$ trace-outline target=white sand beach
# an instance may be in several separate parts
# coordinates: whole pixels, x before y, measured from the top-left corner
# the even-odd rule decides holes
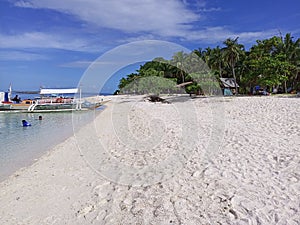
[[[107,103],[107,108],[95,118],[94,122],[77,131],[74,121],[75,135],[58,145],[29,167],[21,169],[0,184],[0,224],[129,224],[185,224],[189,225],[204,224],[300,224],[300,98],[282,98],[269,96],[257,97],[245,97],[211,98],[167,97],[171,104],[153,103],[146,101],[140,96],[133,97],[121,96]]]

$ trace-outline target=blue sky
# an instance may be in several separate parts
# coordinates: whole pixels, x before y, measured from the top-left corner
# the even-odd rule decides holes
[[[270,0],[253,0],[249,1],[237,0],[202,0],[196,1],[178,0],[64,0],[0,0],[0,90],[7,90],[11,82],[14,90],[38,90],[40,86],[48,87],[76,87],[90,64],[107,52],[121,45],[125,45],[134,41],[153,40],[159,40],[175,43],[191,50],[201,48],[220,46],[225,39],[239,37],[239,42],[247,46],[254,44],[257,39],[263,39],[290,32],[295,39],[300,37],[300,4],[299,0],[274,1]],[[119,71],[105,88],[105,92],[114,91],[119,77],[135,70],[139,65],[132,66],[128,65]],[[103,79],[99,68],[99,80]]]

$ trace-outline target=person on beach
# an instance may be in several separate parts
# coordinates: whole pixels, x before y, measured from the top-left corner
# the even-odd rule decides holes
[[[39,119],[40,120],[42,120],[42,116],[40,114]]]

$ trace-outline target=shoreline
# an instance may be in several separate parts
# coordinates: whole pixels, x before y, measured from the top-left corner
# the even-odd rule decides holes
[[[101,96],[93,96],[85,100],[93,101],[93,103],[99,102],[102,99],[103,104],[100,110],[96,109],[88,111],[68,112],[55,112],[51,113],[47,112],[31,114],[32,113],[8,112],[7,117],[5,114],[3,120],[7,122],[16,123],[16,121],[23,119],[24,117],[32,123],[33,127],[29,129],[23,129],[18,126],[14,127],[15,131],[9,131],[9,133],[13,132],[14,135],[19,137],[20,141],[15,142],[11,142],[13,139],[2,145],[4,152],[1,151],[4,155],[1,160],[7,160],[3,162],[3,169],[0,178],[0,182],[5,180],[19,170],[19,169],[28,167],[34,163],[45,154],[56,146],[62,143],[72,136],[74,135],[72,120],[80,117],[84,121],[89,122],[92,118],[93,114],[100,112],[104,109],[104,105],[108,102],[109,98]],[[38,120],[37,116],[42,114],[45,120]],[[81,122],[80,126],[84,126],[86,122]],[[56,124],[63,121],[65,125]],[[46,138],[46,140],[40,143],[38,142]],[[41,140],[36,138],[36,137],[40,136]],[[31,136],[33,143],[30,142]],[[12,163],[14,164],[8,164],[8,162]]]
[[[138,223],[149,224],[181,224],[214,223],[218,222],[227,224],[255,223],[259,220],[261,224],[279,222],[292,223],[299,219],[300,183],[299,173],[300,151],[300,117],[298,111],[300,104],[299,99],[289,98],[258,97],[224,98],[224,116],[223,138],[220,142],[220,148],[207,160],[203,157],[207,152],[213,130],[214,116],[210,115],[215,106],[219,107],[221,101],[212,99],[190,99],[183,103],[179,101],[167,104],[145,102],[140,96],[131,97],[122,95],[122,99],[108,103],[107,109],[102,112],[90,123],[81,128],[78,133],[51,149],[29,167],[22,168],[15,174],[0,183],[0,222],[7,224],[25,223],[34,224],[59,224],[63,223],[74,224],[106,223],[113,224],[121,223],[128,224]],[[112,157],[129,166],[141,168],[152,163],[158,163],[160,159],[166,159],[176,152],[182,131],[176,116],[180,109],[187,113],[188,108],[182,108],[186,102],[194,107],[198,116],[197,123],[186,121],[188,126],[196,124],[198,139],[194,144],[193,153],[186,162],[185,166],[166,180],[145,186],[120,184],[112,177],[97,172],[102,168],[96,168],[99,152],[93,152],[97,139],[109,150]],[[152,143],[151,136],[153,140],[162,140],[157,146],[146,153],[128,147],[139,142],[128,142],[127,136],[122,136],[125,132],[115,133],[121,131],[123,118],[127,118],[132,133],[143,145],[137,147],[141,150],[145,143]],[[118,131],[109,128],[111,121],[111,112],[115,113],[114,120],[118,126]],[[86,146],[88,151],[78,152],[78,146]],[[160,136],[152,132],[152,129],[165,131]],[[115,139],[113,134],[120,135]]]

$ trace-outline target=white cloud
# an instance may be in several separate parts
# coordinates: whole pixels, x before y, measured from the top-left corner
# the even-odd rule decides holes
[[[72,15],[84,21],[95,24],[100,27],[115,29],[127,33],[129,37],[123,37],[123,40],[129,41],[151,39],[163,39],[171,37],[175,37],[190,41],[200,41],[204,43],[215,43],[223,41],[229,37],[240,37],[240,41],[253,42],[253,40],[267,38],[277,33],[273,30],[248,32],[235,32],[225,27],[215,27],[201,28],[197,30],[192,26],[193,22],[199,22],[201,18],[200,14],[215,11],[221,11],[218,7],[208,8],[205,0],[201,0],[190,2],[185,0],[181,1],[177,0],[165,0],[163,3],[159,0],[121,0],[123,1],[115,0],[106,1],[102,0],[63,0],[20,0],[14,4],[20,7],[43,8],[51,9]],[[86,44],[78,40],[68,43],[64,43],[64,48],[72,50],[78,48],[83,49]],[[54,41],[49,43],[54,47],[56,46],[60,47],[62,42]],[[194,12],[188,8],[195,8],[198,13]]]
[[[259,31],[239,32],[234,32],[230,30],[225,27],[209,27],[203,30],[193,31],[186,34],[185,39],[191,41],[200,41],[203,43],[209,43],[209,44],[221,42],[225,41],[228,38],[234,38],[239,37],[239,42],[242,43],[253,43],[255,40],[260,39],[270,38],[271,37],[278,34],[278,32],[276,29],[272,29],[263,31]]]
[[[232,38],[239,37],[240,43],[252,43],[257,39],[264,39],[278,34],[277,30],[235,32],[227,27],[221,27],[217,26],[204,28],[200,26],[201,14],[222,10],[218,7],[208,8],[205,0],[193,1],[165,0],[163,3],[159,0],[109,0],[63,0],[17,0],[15,6],[21,7],[40,8],[54,10],[71,15],[89,24],[93,24],[100,29],[93,30],[95,38],[99,37],[99,40],[92,40],[84,34],[80,37],[68,36],[64,36],[64,31],[55,34],[38,32],[29,32],[21,35],[0,37],[1,47],[15,48],[22,47],[53,48],[89,52],[99,52],[106,48],[100,44],[103,38],[107,40],[101,33],[104,27],[105,28],[121,31],[121,35],[115,36],[110,43],[114,45],[139,40],[155,39],[164,40],[170,40],[170,38],[179,38],[183,41],[188,41],[197,42],[205,44],[213,44],[222,42],[230,37]],[[198,29],[197,31],[194,25],[197,21]],[[197,10],[192,12],[191,8]]]
[[[90,64],[91,66],[92,61],[73,61],[75,62],[71,62],[60,65],[60,67],[73,68],[87,68]]]
[[[56,49],[96,53],[100,53],[107,49],[107,47],[102,46],[101,43],[83,37],[79,38],[63,36],[63,35],[60,36],[56,34],[37,32],[32,32],[30,33],[26,33],[15,35],[4,35],[0,34],[0,45],[2,49],[13,49],[9,54],[8,51],[2,51],[0,55],[0,60],[5,58],[9,60],[17,59],[30,60],[34,60],[43,59],[41,54],[28,53],[14,50],[19,49],[27,49],[31,48]],[[184,31],[178,36],[183,41],[199,42],[205,44],[213,44],[222,42],[228,38],[234,38],[239,37],[239,42],[244,44],[251,43],[258,39],[263,39],[271,37],[278,34],[278,30],[271,30],[252,32],[234,32],[224,27],[211,27],[196,31]],[[114,41],[117,43],[122,44],[137,41],[155,39],[155,35],[134,35]],[[82,63],[71,66],[77,67],[86,67]]]
[[[207,5],[208,1],[204,0],[196,0],[192,1],[182,0],[185,5],[191,8],[193,8],[194,11],[202,13],[215,12],[221,11],[221,7],[207,7]]]
[[[0,60],[18,61],[26,61],[43,60],[48,59],[48,57],[47,56],[36,53],[20,51],[10,50],[1,50],[0,53]]]
[[[187,8],[183,2],[178,0],[167,0],[163,1],[157,0],[121,0],[102,1],[96,0],[63,0],[23,0],[15,2],[15,6],[21,7],[42,8],[50,9],[73,15],[83,20],[97,25],[102,27],[120,30],[124,32],[147,32],[162,36],[178,36],[182,32],[190,29],[191,28],[189,24],[199,20],[200,16]]]
[[[17,1],[15,4],[15,6],[27,8],[34,8],[34,6],[31,2],[27,1],[19,0],[21,1]]]
[[[269,38],[274,36],[279,35],[278,30],[276,29],[269,29],[269,30],[253,32],[242,32],[238,34],[240,41],[247,43],[251,42],[252,44],[254,40],[260,39],[260,40]]]
[[[214,7],[210,8],[203,8],[198,11],[202,12],[216,12],[221,11],[221,8],[219,7]]]
[[[6,35],[0,34],[0,44],[1,48],[11,48],[15,49],[34,48],[49,48],[69,50],[78,51],[97,52],[99,50],[99,46],[97,47],[93,45],[86,40],[82,39],[77,39],[73,37],[61,36],[56,33],[56,34],[37,32],[30,32],[21,34],[13,35]]]
[[[60,67],[73,68],[87,68],[92,65],[94,66],[97,65],[101,66],[104,65],[114,65],[117,63],[114,61],[109,61],[105,62],[99,61],[90,61],[86,60],[88,61],[75,61],[67,63],[60,65]]]

